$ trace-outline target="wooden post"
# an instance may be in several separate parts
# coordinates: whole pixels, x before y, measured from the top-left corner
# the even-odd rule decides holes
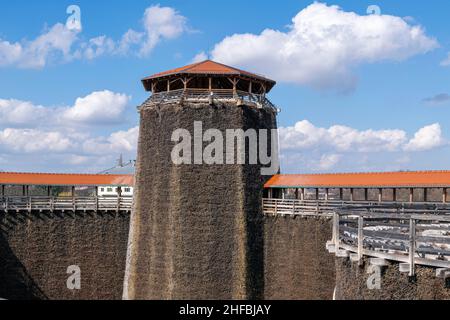
[[[252,81],[250,81],[249,86],[249,93],[252,94]]]
[[[298,200],[299,198],[299,190],[297,187],[295,190],[295,199]]]
[[[412,203],[414,202],[414,190],[415,189],[411,188],[409,190],[409,202]]]
[[[155,92],[155,84],[153,81],[151,84],[151,89],[153,95]]]
[[[1,185],[0,192],[1,192],[1,196],[4,197],[5,195],[5,185]]]
[[[319,201],[319,188],[316,188],[316,201]]]
[[[364,198],[367,203],[368,200],[368,188],[365,188],[364,191]]]
[[[208,78],[209,82],[209,92],[212,92],[212,78],[210,77]]]
[[[354,189],[352,188],[350,188],[350,202],[353,202],[354,200]]]
[[[383,194],[383,190],[384,189],[380,188],[378,190],[378,201],[380,204],[383,200],[382,196]]]
[[[410,218],[410,233],[409,238],[410,242],[409,255],[409,261],[410,269],[409,276],[411,277],[415,275],[415,248],[416,244],[415,240],[416,232],[416,223],[415,219]]]
[[[397,189],[395,188],[393,188],[393,202],[397,202]]]
[[[428,188],[424,188],[424,202],[428,202]]]
[[[443,192],[442,199],[443,203],[446,203],[447,201],[447,188],[443,188]]]
[[[358,219],[358,260],[360,265],[361,265],[363,257],[364,231],[364,220],[363,216],[359,216]]]
[[[117,204],[117,212],[120,212],[121,203],[121,199],[122,191],[120,186],[118,187],[117,188],[117,197],[118,195]]]
[[[50,197],[51,195],[51,186],[47,186],[47,197]]]
[[[333,226],[333,234],[335,246],[336,253],[339,249],[339,217],[338,213],[334,213]]]
[[[342,201],[343,201],[343,188],[339,188],[339,200]]]
[[[325,191],[325,201],[328,202],[329,198],[329,188],[326,188]]]
[[[72,199],[73,211],[75,214],[76,210],[75,195],[75,186],[72,186],[71,191],[72,195]]]
[[[167,92],[171,91],[170,90],[170,80],[167,80]]]
[[[305,188],[302,188],[301,191],[301,201],[304,201],[305,199]]]

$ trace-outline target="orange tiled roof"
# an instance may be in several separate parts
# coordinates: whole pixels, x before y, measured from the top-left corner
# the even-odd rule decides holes
[[[301,187],[368,187],[368,188],[375,187],[450,187],[450,171],[421,171],[419,172],[395,172],[373,173],[359,173],[337,174],[314,174],[292,175],[277,175],[272,177],[265,185],[266,188]]]
[[[0,184],[9,185],[57,185],[78,186],[76,185],[85,186],[108,185],[117,185],[130,186],[134,184],[134,179],[132,175],[110,175],[88,174],[62,174],[40,173],[28,173],[6,172],[0,172]]]
[[[219,63],[210,60],[206,60],[201,62],[192,64],[182,67],[158,73],[148,77],[144,78],[143,81],[150,80],[167,76],[175,75],[180,74],[216,74],[237,75],[241,75],[249,77],[258,79],[272,84],[272,88],[276,82],[263,76],[252,73]]]

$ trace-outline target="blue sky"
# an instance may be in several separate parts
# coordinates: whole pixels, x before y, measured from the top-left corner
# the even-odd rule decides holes
[[[278,119],[281,129],[283,172],[320,172],[448,169],[450,129],[450,33],[450,4],[442,1],[328,1],[321,4],[310,1],[102,1],[21,1],[1,3],[0,38],[0,170],[15,171],[95,172],[111,166],[120,153],[134,160],[138,118],[136,107],[148,97],[140,82],[142,77],[164,70],[190,63],[196,57],[208,57],[272,77],[279,82],[270,95],[270,99],[283,110]],[[80,6],[82,30],[66,32],[66,8],[73,4]],[[369,5],[378,5],[382,15],[368,19],[367,9]],[[135,37],[124,50],[123,36],[130,29]],[[244,50],[250,36],[254,50]]]

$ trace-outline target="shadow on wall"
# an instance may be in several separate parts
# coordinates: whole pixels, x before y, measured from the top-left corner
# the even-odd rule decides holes
[[[11,300],[46,300],[48,299],[42,291],[28,274],[26,269],[15,255],[10,247],[8,242],[2,231],[0,231],[0,298]]]

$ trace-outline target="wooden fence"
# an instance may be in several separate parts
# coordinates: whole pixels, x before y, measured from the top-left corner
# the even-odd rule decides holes
[[[337,209],[333,215],[333,233],[332,240],[327,243],[327,249],[340,257],[349,258],[355,262],[361,263],[364,256],[379,259],[375,261],[383,266],[383,260],[395,261],[400,263],[400,272],[406,272],[411,276],[415,276],[415,265],[433,266],[438,269],[437,274],[450,276],[450,206],[415,205],[406,206],[380,206],[358,207],[345,207]]]
[[[327,249],[338,257],[349,258],[355,262],[361,263],[364,257],[372,258],[375,264],[382,265],[388,260],[400,263],[399,267],[401,272],[406,272],[411,276],[415,276],[415,265],[423,265],[438,268],[437,273],[438,277],[450,277],[450,204],[436,203],[385,203],[356,201],[352,202],[341,201],[270,199],[263,199],[263,211],[265,215],[296,216],[325,216],[333,219],[333,231],[332,240],[326,244]]]
[[[130,212],[132,207],[133,199],[132,197],[43,197],[39,196],[25,197],[16,197],[0,197],[0,211],[8,212],[33,211],[47,211],[51,212],[58,211],[62,212],[67,211],[75,212],[76,211],[107,211]]]

